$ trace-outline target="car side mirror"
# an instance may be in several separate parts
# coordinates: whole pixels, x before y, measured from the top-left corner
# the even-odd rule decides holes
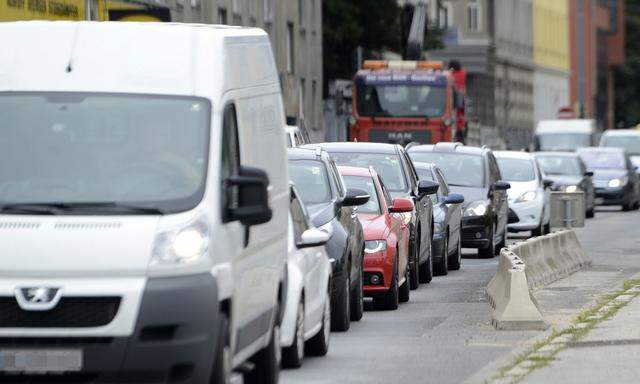
[[[321,246],[325,244],[329,241],[330,235],[326,232],[320,229],[314,228],[310,228],[303,232],[300,239],[296,244],[298,248],[305,248]]]
[[[388,210],[392,213],[395,213],[412,212],[414,208],[414,204],[413,204],[412,200],[404,198],[395,198],[392,202],[392,207]]]
[[[554,182],[552,180],[544,179],[542,183],[543,183],[543,186],[545,189],[550,188],[553,186]]]
[[[436,194],[439,188],[439,184],[435,182],[428,180],[420,180],[418,184],[418,191],[419,195],[431,195]]]
[[[227,179],[227,183],[228,193],[236,194],[237,198],[237,204],[229,204],[226,208],[227,213],[225,218],[227,222],[236,221],[240,221],[243,225],[248,226],[263,224],[270,221],[273,214],[269,204],[269,195],[268,191],[269,183],[269,179],[266,172],[258,168],[241,166],[237,176],[233,176]]]
[[[583,174],[588,177],[592,177],[594,176],[594,172],[592,171],[588,171]]]
[[[464,196],[460,194],[455,193],[451,193],[445,197],[444,202],[447,204],[460,204],[464,203]]]
[[[342,202],[342,205],[348,207],[359,206],[367,203],[370,199],[370,195],[365,191],[360,189],[354,188],[348,188],[346,194],[346,196]]]
[[[511,185],[507,182],[502,181],[498,181],[493,184],[493,188],[491,188],[495,191],[505,191],[511,188]]]

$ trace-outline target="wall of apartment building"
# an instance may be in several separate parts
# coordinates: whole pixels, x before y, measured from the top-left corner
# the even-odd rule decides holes
[[[322,0],[169,0],[173,13],[173,20],[180,22],[194,22],[250,26],[262,28],[270,35],[282,86],[286,115],[290,117],[303,118],[313,140],[324,140],[322,113]]]
[[[570,57],[569,48],[569,0],[533,0],[533,57],[535,66],[534,81],[534,119],[536,124],[541,120],[556,118],[558,110],[563,107],[569,106]]]

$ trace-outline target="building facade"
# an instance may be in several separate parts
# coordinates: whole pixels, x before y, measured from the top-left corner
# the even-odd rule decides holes
[[[321,0],[170,0],[173,20],[179,22],[188,22],[250,26],[262,28],[270,35],[281,82],[286,112],[290,122],[295,124],[303,120],[313,140],[324,140],[322,116],[322,7]]]
[[[569,20],[569,0],[534,0],[533,22],[534,49],[533,54],[535,67],[534,82],[534,119],[536,123],[542,120],[557,118],[559,109],[570,106],[569,94],[570,84]]]

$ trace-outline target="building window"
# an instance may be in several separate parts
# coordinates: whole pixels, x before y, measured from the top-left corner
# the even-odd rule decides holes
[[[301,120],[305,118],[306,96],[306,79],[301,77],[299,87],[300,85],[299,100],[299,107],[298,116]]]
[[[233,22],[234,25],[242,25],[242,17],[241,0],[233,0],[232,2]]]
[[[287,58],[286,63],[286,67],[287,73],[292,74],[294,73],[295,61],[295,44],[294,27],[293,23],[289,22],[287,24],[286,42],[285,40]]]
[[[305,30],[306,26],[306,10],[305,5],[307,0],[298,0],[298,12],[299,24],[300,30]]]
[[[218,23],[221,24],[227,24],[228,22],[227,16],[227,12],[226,8],[218,8]]]
[[[476,2],[471,2],[468,6],[467,12],[468,24],[468,30],[472,32],[476,32],[481,30],[480,7]]]
[[[317,22],[316,17],[317,19],[316,0],[311,0],[311,5],[310,3],[311,11],[311,17],[310,21],[311,25],[312,33],[316,33],[316,28]]]
[[[451,3],[447,2],[443,4],[443,5],[440,9],[438,23],[439,21],[439,27],[442,29],[446,29],[453,25],[452,19],[452,15],[453,13]]]
[[[267,23],[271,23],[273,20],[273,0],[262,0],[263,2],[263,14],[264,22]]]
[[[313,79],[312,84],[312,88],[311,92],[312,92],[311,120],[312,127],[314,130],[317,126],[317,104],[316,106],[317,100],[317,81]]]

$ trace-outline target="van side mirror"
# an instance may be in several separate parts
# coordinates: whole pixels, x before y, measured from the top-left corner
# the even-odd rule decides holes
[[[414,206],[412,200],[404,198],[395,198],[392,202],[392,207],[390,207],[389,212],[394,213],[412,212],[414,208]]]
[[[327,243],[330,239],[330,235],[326,232],[320,229],[314,228],[310,228],[303,232],[300,239],[296,245],[299,248],[307,248],[312,247],[321,246]]]
[[[257,168],[241,166],[238,176],[233,176],[227,179],[227,192],[235,193],[237,197],[237,204],[230,204],[233,202],[228,202],[226,209],[226,222],[239,221],[245,226],[249,226],[267,223],[271,220],[273,213],[269,205],[269,196],[268,192],[269,180],[268,176],[265,171]]]
[[[451,193],[444,198],[444,203],[447,204],[460,204],[464,203],[464,196],[460,194],[455,193]]]
[[[550,188],[554,185],[554,183],[553,181],[548,179],[544,179],[542,182],[545,189]]]
[[[358,206],[366,204],[370,200],[370,196],[367,192],[360,189],[352,188],[348,188],[346,194],[346,196],[342,202],[342,205],[349,207]]]
[[[439,188],[439,184],[435,182],[428,180],[420,180],[418,184],[418,192],[420,196],[425,195],[431,195],[436,194]]]
[[[594,176],[594,172],[592,171],[588,171],[583,174],[588,177],[592,177]]]
[[[497,191],[505,191],[511,188],[511,185],[507,182],[502,181],[498,181],[494,183],[492,187],[492,190]]]

